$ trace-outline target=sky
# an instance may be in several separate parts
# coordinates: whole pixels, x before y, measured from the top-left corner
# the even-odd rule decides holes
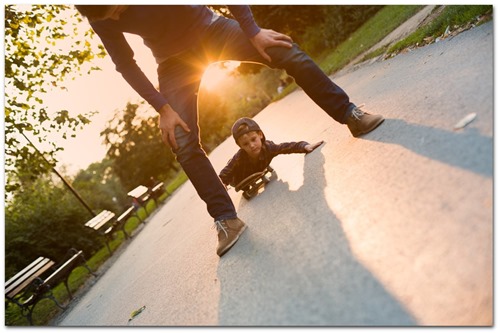
[[[84,73],[73,81],[69,81],[65,86],[67,90],[54,91],[47,95],[44,100],[47,104],[49,109],[58,110],[66,109],[73,115],[94,111],[98,112],[91,118],[92,122],[76,133],[76,137],[65,140],[57,141],[65,149],[57,155],[60,165],[64,164],[70,173],[86,168],[91,163],[100,161],[105,157],[106,149],[99,134],[105,127],[107,121],[111,119],[116,110],[123,110],[128,102],[137,103],[143,99],[132,89],[115,69],[110,57],[106,56],[102,59],[96,59],[93,63],[101,68],[101,71],[95,71],[90,74]],[[150,51],[142,44],[142,40],[136,36],[126,35],[127,39],[135,52],[135,59],[143,71],[155,86],[157,87],[156,64]]]

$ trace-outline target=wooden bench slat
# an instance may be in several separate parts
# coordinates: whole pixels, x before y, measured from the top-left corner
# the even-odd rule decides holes
[[[9,298],[13,298],[24,289],[28,286],[36,279],[39,277],[46,271],[54,265],[53,261],[52,263],[46,265],[39,270],[36,275],[33,275],[29,277],[22,283],[5,295]]]
[[[117,218],[117,221],[120,222],[125,219],[126,219],[130,216],[133,215],[134,211],[134,207],[132,206],[131,206],[123,213]]]
[[[52,281],[58,279],[61,275],[65,274],[68,270],[71,270],[77,261],[78,258],[82,255],[83,251],[81,250],[80,250],[69,259],[62,265],[53,273],[50,276],[45,279],[44,283],[50,285]]]
[[[10,287],[6,289],[5,294],[10,298],[14,297],[21,291],[37,278],[41,276],[41,275],[55,264],[52,260],[46,258],[31,270],[24,275],[22,280],[20,284],[16,286],[15,284]]]
[[[5,284],[6,288],[7,287],[21,276],[25,274],[27,271],[31,269],[41,261],[45,259],[46,260],[48,259],[41,256],[40,256],[26,267],[14,276],[8,280]]]
[[[91,228],[93,228],[99,221],[99,220],[93,219],[89,221],[84,225]]]
[[[100,229],[100,228],[112,219],[115,215],[114,213],[109,211],[105,210],[87,222],[86,221],[85,226],[96,230]]]
[[[134,189],[127,194],[127,195],[135,198],[139,198],[143,196],[148,192],[148,188],[147,187],[143,185],[140,185]]]
[[[92,218],[88,223],[92,221],[97,221],[99,220],[108,218],[109,216],[115,214],[107,210],[104,210],[97,215]]]
[[[152,192],[155,192],[159,190],[163,187],[164,183],[162,182],[156,185],[152,188]]]
[[[10,279],[6,284],[6,290],[8,290],[12,289],[12,287],[17,285],[23,281],[29,276],[34,274],[35,273],[46,264],[50,263],[51,260],[48,258],[40,257],[32,263],[15,276],[15,277]],[[13,279],[16,278],[15,280]]]
[[[111,216],[115,214],[109,211],[105,210],[100,213],[87,222],[87,224],[91,224],[102,220],[107,219]]]
[[[112,219],[112,217],[108,219],[105,219],[98,221],[93,225],[91,227],[92,229],[99,230],[101,228]]]

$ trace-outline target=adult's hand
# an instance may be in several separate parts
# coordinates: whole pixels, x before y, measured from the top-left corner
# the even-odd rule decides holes
[[[174,149],[178,148],[175,138],[175,131],[176,126],[181,126],[186,132],[190,132],[190,130],[186,123],[182,120],[178,113],[171,108],[169,104],[165,104],[159,111],[160,116],[159,119],[159,126],[161,133],[162,140],[166,145],[170,145]]]
[[[293,42],[292,38],[284,34],[268,29],[261,29],[254,37],[250,38],[250,40],[254,46],[261,55],[265,59],[269,62],[273,61],[266,51],[266,48],[276,46],[291,48]]]

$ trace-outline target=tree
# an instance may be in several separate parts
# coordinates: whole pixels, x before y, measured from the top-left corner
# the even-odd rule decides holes
[[[118,111],[113,118],[108,123],[105,130],[101,134],[104,140],[104,144],[108,147],[107,153],[107,157],[112,163],[113,172],[118,176],[124,188],[128,191],[141,184],[146,185],[152,177],[159,180],[165,180],[174,172],[178,171],[180,167],[176,161],[172,152],[162,142],[158,127],[158,114],[149,114],[150,108],[140,107],[146,104],[143,102],[139,104],[127,103],[125,110]]]
[[[130,204],[129,199],[126,194],[127,193],[123,187],[118,177],[113,171],[111,160],[104,158],[101,162],[93,163],[84,170],[80,170],[76,176],[72,184],[73,186],[93,209],[97,213],[103,210],[114,211],[117,215],[122,213],[125,207]]]
[[[41,175],[29,185],[25,185],[24,191],[18,192],[5,209],[5,257],[6,277],[10,277],[39,256],[47,256],[57,261],[64,257],[69,248],[73,247],[83,250],[86,254],[90,254],[101,245],[101,240],[89,230],[84,229],[84,222],[89,219],[89,214],[64,187],[54,175]]]
[[[81,20],[76,11],[65,5],[5,5],[5,11],[5,138],[5,169],[7,177],[6,193],[21,189],[21,184],[32,183],[40,174],[46,174],[56,162],[55,153],[62,148],[47,140],[48,133],[56,133],[63,138],[73,135],[73,131],[90,122],[89,118],[91,114],[73,116],[66,110],[48,110],[44,102],[44,95],[51,89],[64,89],[65,80],[84,70],[96,70],[87,63],[96,56],[105,55],[102,45],[97,53],[93,52],[91,44],[87,41],[93,34],[86,28],[84,32],[77,26]],[[22,133],[36,139],[36,143],[42,143],[51,147],[43,154],[50,163],[45,163],[39,154],[22,139]],[[85,41],[77,38],[83,33]]]

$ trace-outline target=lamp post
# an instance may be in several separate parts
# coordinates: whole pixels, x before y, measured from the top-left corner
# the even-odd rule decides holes
[[[27,137],[22,131],[21,133],[22,135],[44,160],[47,164],[51,166],[52,170],[62,181],[65,185],[71,192],[82,204],[90,213],[93,217],[97,215],[94,212],[90,207],[78,193],[64,178],[51,164],[45,157],[37,148]]]

